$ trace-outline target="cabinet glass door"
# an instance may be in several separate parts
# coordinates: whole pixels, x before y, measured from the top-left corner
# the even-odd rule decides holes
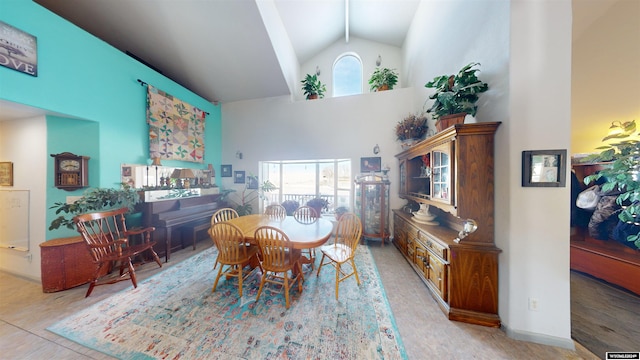
[[[363,228],[362,236],[366,239],[381,239],[383,243],[389,238],[389,182],[376,177],[374,179],[360,180],[355,180],[355,204],[356,212],[359,216],[362,222]]]
[[[407,161],[404,160],[400,161],[399,172],[399,195],[403,195],[407,193],[407,183],[406,178],[407,180],[406,173],[407,169],[406,168],[406,162]]]
[[[432,152],[432,180],[433,190],[431,195],[433,200],[440,200],[450,202],[450,181],[451,167],[449,153],[447,152],[437,150]]]

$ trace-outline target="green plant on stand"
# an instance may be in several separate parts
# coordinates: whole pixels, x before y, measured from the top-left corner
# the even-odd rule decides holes
[[[122,208],[125,207],[129,208],[130,212],[134,210],[136,204],[138,204],[141,200],[139,192],[128,184],[122,183],[120,189],[110,188],[91,188],[85,191],[81,198],[71,203],[55,203],[50,209],[56,209],[55,215],[60,215],[50,223],[49,230],[54,230],[63,227],[70,229],[75,229],[75,225],[72,218],[81,214]]]
[[[242,216],[251,214],[253,211],[253,202],[259,199],[262,200],[266,199],[264,193],[273,191],[278,188],[268,180],[259,185],[258,189],[249,189],[246,183],[244,187],[237,200],[229,199],[236,205],[234,208],[238,214],[238,215]],[[235,190],[225,190],[224,198],[226,199],[230,192],[235,192]],[[251,177],[256,178],[257,182],[257,177],[252,175],[248,175]]]
[[[587,185],[602,178],[606,180],[600,191],[604,193],[612,191],[620,191],[615,202],[623,208],[618,215],[619,220],[629,225],[634,231],[627,236],[626,241],[634,243],[635,247],[640,248],[640,176],[640,141],[638,137],[640,133],[636,133],[636,124],[633,120],[624,123],[612,124],[612,128],[617,128],[618,132],[603,138],[602,142],[616,140],[612,143],[597,147],[602,152],[585,157],[581,162],[609,162],[608,166],[596,173],[585,177],[584,181]],[[633,136],[633,139],[628,139]]]

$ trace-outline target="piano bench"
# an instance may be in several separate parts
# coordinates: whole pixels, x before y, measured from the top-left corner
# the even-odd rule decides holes
[[[199,231],[208,230],[210,227],[210,222],[207,218],[207,222],[195,222],[186,224],[181,226],[181,230],[183,239],[187,238],[192,240],[193,246],[193,250],[196,250],[197,234]]]

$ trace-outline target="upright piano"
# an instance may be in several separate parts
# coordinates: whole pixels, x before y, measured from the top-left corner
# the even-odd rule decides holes
[[[185,243],[182,234],[184,228],[192,228],[195,226],[210,222],[212,215],[219,209],[224,206],[220,201],[221,194],[213,194],[194,197],[169,199],[160,201],[143,203],[143,226],[153,226],[157,229],[152,233],[153,239],[157,243],[154,248],[160,256],[165,256],[165,261],[169,261],[171,252],[185,247]]]

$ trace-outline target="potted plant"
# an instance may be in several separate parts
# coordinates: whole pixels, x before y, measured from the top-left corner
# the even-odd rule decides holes
[[[308,100],[312,99],[323,98],[326,91],[326,86],[318,79],[317,75],[313,75],[307,74],[305,79],[301,81],[303,85],[302,89]]]
[[[343,215],[348,212],[349,212],[349,208],[344,206],[340,206],[335,209],[335,219],[339,221],[342,216]]]
[[[378,91],[391,90],[397,84],[398,78],[398,74],[395,69],[381,68],[376,68],[370,78],[368,82],[370,86],[370,91]]]
[[[640,248],[640,219],[640,182],[638,178],[640,167],[640,159],[638,155],[640,148],[640,139],[627,139],[632,136],[637,136],[635,120],[622,123],[612,124],[612,128],[618,128],[619,132],[605,137],[602,141],[617,140],[610,144],[606,144],[598,148],[602,152],[586,157],[582,162],[610,162],[608,166],[596,173],[585,177],[584,181],[587,185],[602,178],[606,180],[600,189],[600,193],[619,192],[615,202],[622,207],[617,216],[622,223],[628,225],[624,230],[627,236],[626,241],[634,243],[635,247]]]
[[[397,140],[403,142],[403,147],[411,146],[414,142],[423,138],[427,131],[427,118],[423,114],[411,113],[402,120],[397,123],[395,127],[395,132]]]
[[[253,210],[253,202],[258,199],[266,199],[264,193],[272,191],[278,188],[268,180],[259,185],[258,189],[250,189],[246,183],[245,186],[240,195],[240,199],[238,201],[230,200],[236,204],[235,209],[239,216],[242,216],[251,214]],[[225,190],[224,196],[225,201],[231,192],[236,192],[232,189],[228,189],[230,190]]]
[[[62,214],[52,221],[48,230],[54,230],[63,227],[74,230],[75,226],[73,219],[76,215],[92,212],[101,211],[126,207],[133,211],[136,205],[141,201],[141,197],[138,191],[127,184],[123,183],[120,189],[108,188],[91,188],[85,191],[81,198],[71,203],[55,203],[50,209],[56,209],[56,215]],[[134,224],[128,223],[128,227]]]
[[[468,114],[475,116],[477,109],[478,94],[482,93],[488,90],[488,85],[478,79],[476,73],[479,69],[475,68],[480,63],[470,63],[462,68],[456,75],[444,75],[436,77],[431,81],[426,83],[424,87],[435,89],[435,93],[428,98],[435,101],[427,113],[431,113],[434,120],[436,120],[436,127],[439,132],[455,123],[464,123],[464,117]]]
[[[327,210],[328,208],[328,204],[329,204],[328,200],[318,197],[315,198],[310,200],[305,204],[315,209],[318,215],[321,215],[322,211],[323,210]]]
[[[285,208],[288,216],[292,216],[295,210],[299,208],[300,206],[299,202],[295,200],[285,200],[281,205]]]

